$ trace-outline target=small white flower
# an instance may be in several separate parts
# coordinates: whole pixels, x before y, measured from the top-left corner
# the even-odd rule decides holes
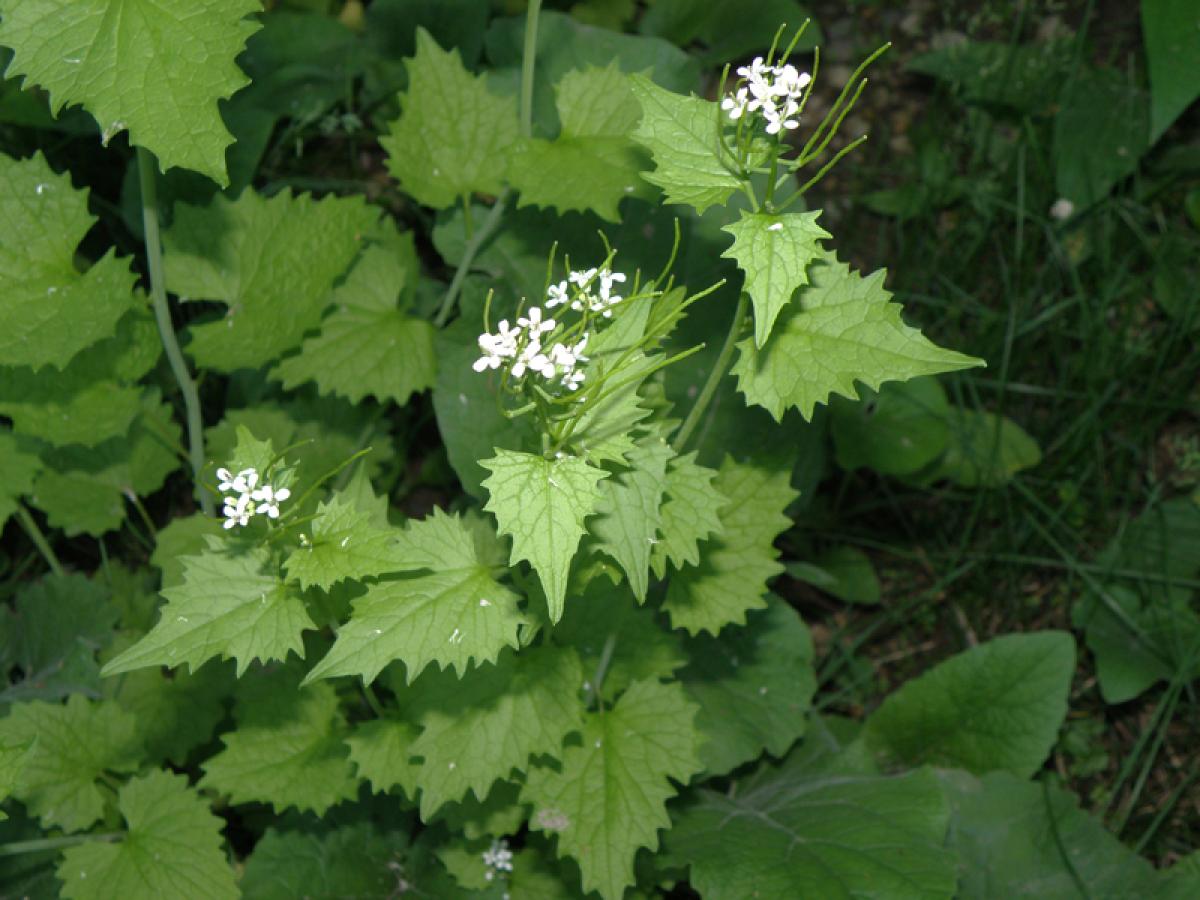
[[[251,497],[256,503],[256,513],[267,515],[270,519],[277,519],[280,515],[278,504],[291,496],[288,488],[275,489],[270,485],[265,485],[252,493]]]
[[[546,308],[553,308],[567,303],[569,299],[568,292],[568,282],[564,280],[555,285],[551,285],[547,291],[547,300],[545,304]]]
[[[229,530],[236,526],[247,526],[249,519],[256,513],[256,508],[249,494],[243,493],[238,498],[226,497],[223,513],[227,520],[223,523],[224,529]]]
[[[530,307],[525,317],[518,318],[517,324],[526,330],[531,338],[537,338],[542,334],[553,330],[556,325],[555,319],[547,319],[543,320],[541,307]]]
[[[1049,212],[1050,217],[1059,221],[1064,221],[1070,218],[1074,212],[1074,204],[1069,199],[1063,198],[1059,198],[1051,206]]]
[[[507,841],[503,839],[493,840],[490,848],[481,855],[487,870],[485,874],[486,880],[491,881],[496,877],[497,873],[509,873],[513,871],[513,853],[508,847]]]

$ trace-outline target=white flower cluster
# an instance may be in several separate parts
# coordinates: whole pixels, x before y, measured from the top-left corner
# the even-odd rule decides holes
[[[612,293],[614,285],[626,282],[626,276],[621,273],[616,273],[606,268],[600,269],[592,269],[572,271],[567,279],[549,287],[547,294],[546,308],[550,308],[569,303],[572,310],[582,312],[585,307],[594,313],[598,313],[607,318],[612,318],[612,307],[621,302],[622,297]],[[569,285],[574,285],[576,289],[573,299]],[[597,293],[592,292],[593,281],[597,282]]]
[[[500,321],[496,332],[479,335],[478,345],[482,354],[472,365],[476,373],[508,365],[513,378],[523,378],[527,372],[532,372],[571,391],[577,390],[586,378],[581,365],[589,360],[584,354],[590,335],[585,332],[572,341],[552,341],[546,337],[560,327],[555,319],[545,317],[541,307],[532,306],[512,326],[507,319]],[[612,308],[624,299],[613,288],[626,281],[626,275],[606,269],[593,268],[571,272],[566,279],[548,288],[545,308],[568,305],[572,311],[594,313],[611,319]]]
[[[286,488],[276,489],[268,484],[259,485],[259,472],[252,467],[240,471],[235,475],[225,468],[218,468],[217,475],[220,480],[219,489],[225,496],[223,513],[226,519],[222,526],[227,530],[239,526],[245,526],[254,515],[265,515],[272,519],[278,518],[280,514],[278,504],[290,498],[290,490]]]
[[[782,129],[792,130],[800,125],[797,116],[800,110],[800,102],[804,89],[812,79],[808,72],[801,72],[790,64],[779,66],[766,65],[762,57],[756,57],[750,66],[738,67],[737,73],[745,83],[724,98],[721,105],[727,111],[731,120],[737,120],[747,114],[760,113],[766,121],[767,134],[777,134]]]
[[[482,858],[487,870],[485,876],[486,880],[491,881],[495,878],[498,872],[511,873],[513,869],[513,853],[508,847],[507,840],[501,839],[493,841],[489,849],[482,854]]]

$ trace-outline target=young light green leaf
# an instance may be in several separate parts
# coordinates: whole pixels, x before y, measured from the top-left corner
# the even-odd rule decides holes
[[[735,238],[733,245],[721,255],[726,258],[734,259],[745,274],[745,289],[754,305],[756,347],[763,348],[779,314],[788,304],[796,290],[809,284],[808,266],[823,253],[818,242],[832,236],[816,223],[820,211],[787,214],[749,213],[744,211],[739,221],[722,227]]]
[[[696,566],[700,560],[699,542],[721,532],[722,528],[719,511],[727,505],[727,498],[716,490],[712,483],[719,473],[695,463],[697,453],[693,452],[672,459],[667,467],[665,500],[661,508],[661,538],[652,548],[651,567],[659,579],[666,577],[668,563],[679,569],[688,566]]]
[[[4,802],[12,793],[28,761],[34,752],[37,743],[36,738],[20,742],[8,742],[4,739],[0,739],[0,803]],[[0,808],[0,822],[4,821],[9,817]]]
[[[530,828],[558,836],[558,856],[572,856],[580,865],[584,892],[597,890],[605,900],[617,900],[634,880],[633,860],[639,848],[658,846],[658,830],[670,826],[664,803],[677,792],[669,779],[684,783],[703,768],[696,754],[699,740],[694,724],[696,710],[679,684],[635,681],[610,710],[587,716],[580,745],[567,747],[562,754],[561,769],[535,768],[529,771],[521,798],[534,806]]]
[[[692,635],[705,630],[715,635],[728,623],[745,623],[748,610],[764,608],[768,580],[783,571],[773,545],[775,538],[793,523],[782,512],[797,495],[789,485],[790,468],[738,463],[727,457],[713,486],[729,501],[720,514],[721,532],[704,547],[699,566],[682,570],[672,576],[664,605],[674,627],[686,629]]]
[[[38,701],[13,705],[7,717],[0,720],[0,744],[24,746],[37,740],[36,753],[28,758],[12,792],[46,828],[60,828],[69,833],[86,829],[103,817],[106,795],[96,783],[105,772],[129,772],[136,769],[141,758],[136,719],[113,702],[91,702],[78,693],[69,697],[65,705]]]
[[[564,457],[548,461],[540,455],[497,449],[497,455],[479,463],[493,474],[482,482],[490,495],[484,509],[496,515],[500,533],[513,537],[511,563],[528,560],[538,574],[546,595],[552,623],[562,617],[569,568],[584,531],[584,520],[596,511],[602,495],[597,484],[609,474],[576,457]]]
[[[336,582],[346,579],[361,579],[396,570],[398,562],[403,562],[395,547],[401,532],[397,529],[375,526],[371,521],[372,514],[359,508],[339,494],[319,505],[312,527],[311,541],[293,551],[283,564],[289,579],[297,580],[304,589],[314,586],[329,590]]]
[[[868,719],[864,737],[870,747],[887,760],[914,766],[924,764],[963,768],[976,774],[1002,770],[1027,778],[1039,769],[1053,746],[1067,710],[1067,698],[1075,666],[1075,645],[1070,633],[1049,631],[1041,633],[1006,635],[952,657],[896,690]]]
[[[643,75],[632,75],[630,79],[633,92],[642,106],[642,120],[631,136],[651,152],[656,166],[654,171],[642,176],[665,191],[667,203],[688,203],[701,213],[710,206],[724,204],[733,192],[741,188],[741,181],[727,169],[717,154],[718,111],[715,103],[692,96],[684,96],[659,87]]]
[[[628,455],[627,460],[630,469],[607,479],[600,484],[601,498],[589,529],[598,549],[616,561],[625,572],[634,595],[640,603],[645,601],[649,580],[650,559],[662,522],[661,508],[666,487],[666,470],[668,462],[674,455],[670,447],[658,435],[649,435],[641,440]]]
[[[420,730],[417,725],[403,719],[378,719],[358,724],[346,741],[351,762],[356,766],[358,777],[367,780],[375,792],[384,793],[396,787],[400,787],[408,798],[415,799],[417,795],[417,774],[422,765],[410,761],[413,754],[410,749]]]
[[[270,705],[258,710],[247,704],[250,713],[239,722],[238,728],[223,735],[224,749],[203,763],[204,776],[199,785],[229,796],[233,803],[267,802],[279,813],[292,806],[321,815],[332,805],[354,797],[356,784],[343,739],[344,721],[333,686],[324,683],[296,689],[294,680],[280,676],[253,693],[254,703]]]
[[[764,766],[730,792],[699,791],[692,803],[682,809],[665,840],[672,858],[690,863],[690,884],[707,900],[742,900],[747,897],[828,897],[891,900],[898,898],[952,898],[956,883],[955,857],[943,848],[949,814],[936,777],[925,769],[894,777],[868,777],[838,774],[813,776],[792,766]]]
[[[0,43],[15,49],[8,75],[21,75],[47,91],[56,115],[66,105],[81,104],[96,118],[105,144],[120,131],[129,130],[130,142],[155,152],[165,168],[181,166],[201,172],[223,186],[228,184],[224,149],[234,141],[221,119],[217,105],[249,82],[234,61],[259,24],[245,18],[261,9],[257,0],[60,0],[48,5],[10,0],[0,0]]]
[[[150,563],[161,571],[161,587],[165,589],[183,584],[185,577],[185,558],[203,553],[207,546],[207,537],[216,537],[222,533],[221,519],[197,513],[190,516],[174,518],[157,532],[155,548],[150,558]]]
[[[235,900],[240,894],[224,849],[221,831],[225,822],[210,811],[208,802],[188,785],[186,776],[155,770],[120,787],[117,804],[128,828],[119,842],[94,841],[67,849],[56,873],[64,883],[62,897],[72,900],[152,900],[181,894],[197,900]]]
[[[457,50],[443,51],[426,30],[417,29],[417,53],[408,64],[409,85],[402,101],[402,115],[379,141],[388,155],[388,167],[403,189],[422,204],[438,208],[453,206],[460,197],[476,192],[497,194],[502,190],[509,157],[518,135],[516,99],[497,95],[488,90],[486,76],[473,76],[462,64]]]
[[[297,591],[271,570],[269,550],[260,547],[237,555],[220,549],[220,541],[212,538],[208,551],[185,559],[184,583],[162,591],[166,601],[157,624],[144,638],[108,663],[101,673],[107,676],[148,666],[188,664],[193,671],[211,657],[236,658],[239,678],[253,660],[284,660],[291,651],[302,657],[304,652],[301,632],[314,626]]]
[[[571,648],[548,646],[503,653],[494,666],[479,667],[460,679],[447,671],[426,673],[414,688],[414,705],[409,709],[424,729],[409,749],[424,760],[416,773],[422,819],[426,821],[446,802],[460,800],[470,791],[482,802],[495,782],[509,776],[513,769],[526,770],[532,755],[559,756],[566,735],[581,728],[584,712],[581,690],[583,674],[577,655]]]
[[[318,325],[335,279],[346,270],[357,254],[362,236],[372,228],[377,213],[360,198],[294,196],[285,191],[270,198],[246,190],[234,201],[219,195],[206,207],[177,205],[171,227],[164,234],[166,282],[169,289],[185,299],[219,301],[229,308],[223,319],[193,325],[187,350],[200,365],[226,372],[241,368],[257,368],[299,345],[306,332]]]
[[[319,335],[306,339],[299,353],[280,362],[271,373],[289,390],[307,381],[314,381],[322,394],[336,394],[357,403],[367,395],[404,404],[412,394],[432,386],[437,368],[434,350],[434,329],[428,321],[408,315],[397,301],[401,291],[410,292],[419,277],[419,265],[410,233],[367,246],[347,277],[334,291],[335,310],[322,321]]]
[[[643,165],[642,151],[631,142],[630,134],[640,118],[640,108],[627,79],[613,60],[604,69],[592,67],[567,73],[556,86],[558,110],[563,129],[553,142],[531,137],[518,143],[510,168],[510,180],[521,196],[520,206],[554,207],[560,213],[591,210],[607,221],[619,221],[618,205],[624,197],[653,194],[640,175]]]
[[[811,637],[801,618],[783,601],[772,595],[765,610],[750,613],[745,628],[725,629],[718,638],[701,635],[688,642],[689,664],[679,675],[690,697],[700,706],[696,727],[707,740],[699,753],[708,775],[722,775],[766,752],[779,757],[805,732],[806,720],[816,685]]]
[[[8,431],[0,429],[0,529],[15,510],[20,497],[30,492],[42,465],[37,456],[23,448],[21,443]]]
[[[369,682],[393,660],[403,660],[410,682],[431,662],[463,672],[471,666],[494,661],[505,646],[517,647],[517,629],[524,619],[517,607],[518,596],[495,581],[487,562],[481,559],[473,535],[463,520],[437,510],[427,519],[411,523],[397,542],[397,571],[426,573],[370,585],[365,595],[355,600],[352,617],[341,629],[331,651],[309,672],[306,681],[343,675],[360,675]]]
[[[111,251],[81,274],[75,266],[75,250],[95,222],[87,207],[87,192],[73,189],[69,174],[56,174],[39,154],[20,162],[0,154],[0,216],[6,239],[0,251],[0,281],[5,285],[0,301],[0,357],[6,366],[65,367],[79,351],[115,333],[118,321],[133,304],[134,277],[127,259],[118,260]],[[32,11],[34,6],[0,1],[0,43],[7,43],[3,36],[13,28],[13,5]],[[54,29],[45,36],[58,35],[61,29]]]
[[[299,898],[390,898],[398,892],[397,859],[408,844],[406,834],[393,831],[379,831],[367,821],[321,831],[279,831],[269,827],[249,855],[239,886],[244,897],[256,900],[295,900]]]
[[[811,420],[815,404],[826,403],[833,392],[856,400],[855,380],[876,390],[884,381],[910,378],[982,365],[982,361],[935,346],[916,330],[902,323],[899,304],[892,303],[883,283],[883,270],[864,278],[829,254],[809,268],[810,286],[780,316],[769,342],[759,350],[751,338],[738,343],[740,355],[732,370],[748,402],[765,407],[779,421],[788,406],[796,406],[805,418]]]

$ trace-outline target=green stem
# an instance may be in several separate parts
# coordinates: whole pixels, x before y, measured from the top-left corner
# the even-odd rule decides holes
[[[360,683],[363,695],[366,700],[368,705],[376,717],[382,719],[387,717],[381,702],[369,684],[364,681]]]
[[[617,634],[614,632],[609,634],[603,647],[601,655],[592,683],[592,694],[596,701],[598,707],[602,707],[601,693],[603,683],[610,665],[617,641]]]
[[[461,259],[434,321],[436,327],[444,327],[455,307],[465,279],[480,249],[498,228],[503,215],[509,192],[507,187],[500,195],[485,219],[467,242]]]
[[[672,448],[677,454],[684,448],[712,399],[729,366],[735,345],[741,330],[748,306],[748,295],[744,291],[740,295],[731,326],[717,359],[695,404],[671,442]]]
[[[456,305],[463,283],[478,252],[497,230],[504,212],[510,189],[506,188],[500,194],[488,215],[472,235],[470,228],[469,200],[465,198],[464,214],[469,237],[462,257],[434,320],[435,326],[443,327],[450,317]],[[522,136],[529,138],[532,134],[532,112],[534,73],[536,58],[538,22],[541,4],[541,0],[530,0],[525,26],[520,97],[520,123]]]
[[[62,849],[90,842],[112,842],[124,837],[124,831],[98,834],[85,834],[8,843],[0,846],[0,856],[9,856]]]
[[[62,576],[64,571],[52,548],[30,513],[22,504],[18,503],[15,508],[18,521],[40,553],[54,575]]]
[[[541,5],[541,0],[530,0],[527,11],[524,36],[520,101],[520,122],[522,135],[527,138],[532,136],[532,106],[534,75],[536,58],[538,23]]]
[[[189,456],[201,508],[206,517],[214,514],[213,502],[208,493],[200,488],[202,471],[205,463],[202,416],[197,388],[189,372],[174,331],[166,294],[158,216],[156,186],[157,163],[152,154],[139,146],[137,150],[141,193],[145,245],[150,279],[150,291],[159,332],[171,369],[180,388],[185,407],[189,444]]]

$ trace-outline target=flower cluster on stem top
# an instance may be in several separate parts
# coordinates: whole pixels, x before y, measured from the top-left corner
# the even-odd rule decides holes
[[[254,515],[264,515],[274,520],[280,516],[279,504],[289,498],[291,491],[287,488],[276,488],[269,484],[259,484],[260,477],[257,469],[251,467],[234,474],[225,468],[218,469],[219,489],[225,495],[223,513],[225,520],[223,527],[228,530],[238,526],[245,526]]]
[[[499,322],[495,333],[486,332],[479,337],[478,345],[482,355],[472,364],[476,373],[507,366],[510,376],[519,380],[531,372],[553,385],[559,385],[571,392],[579,389],[586,377],[581,365],[589,360],[584,354],[590,336],[588,328],[593,316],[611,318],[614,307],[624,299],[613,291],[615,286],[626,281],[625,275],[606,269],[591,269],[570,272],[567,279],[548,287],[545,309],[564,306],[583,315],[581,321],[568,328],[552,318],[546,318],[541,306],[532,306],[516,319],[515,327],[506,319]]]
[[[760,114],[766,123],[766,132],[773,135],[779,133],[781,129],[792,130],[798,127],[804,90],[811,80],[809,73],[800,71],[790,64],[779,66],[768,65],[762,57],[756,57],[749,66],[739,67],[736,71],[740,77],[739,86],[722,100],[721,105],[731,120],[738,120],[747,115]]]

